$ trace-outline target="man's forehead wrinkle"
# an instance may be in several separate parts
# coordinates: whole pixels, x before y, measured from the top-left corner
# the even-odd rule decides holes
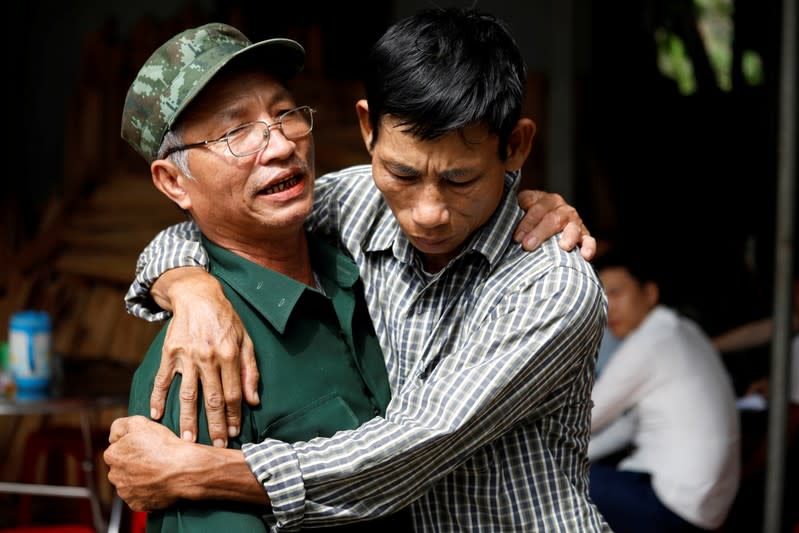
[[[411,176],[417,176],[423,174],[421,170],[409,165],[403,163],[391,161],[387,161],[385,165],[391,168],[394,172]],[[474,169],[466,168],[454,168],[450,169],[446,169],[435,173],[438,178],[445,179],[450,179],[463,177],[472,173]]]

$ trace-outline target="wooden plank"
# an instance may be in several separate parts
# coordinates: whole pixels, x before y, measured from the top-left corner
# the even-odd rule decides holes
[[[152,341],[162,327],[162,323],[154,323],[145,321],[124,313],[118,317],[118,321],[114,329],[115,333],[109,348],[109,357],[113,360],[137,366],[143,359]]]
[[[54,261],[54,269],[60,272],[80,275],[100,281],[104,281],[118,284],[128,287],[135,275],[135,263],[138,256],[134,253],[122,254],[114,254],[97,251],[90,255],[68,249]]]
[[[75,357],[98,358],[107,358],[116,323],[119,315],[124,312],[124,303],[123,298],[124,292],[101,285],[95,285],[90,292],[87,306],[90,312],[85,314],[83,322],[83,329],[86,333],[82,338],[74,353]]]
[[[148,210],[143,208],[138,211],[99,212],[97,211],[85,212],[72,218],[68,222],[68,228],[76,230],[93,231],[126,230],[133,228],[149,229],[154,234],[169,225],[187,220],[186,215],[176,209],[165,211],[154,209]]]
[[[131,252],[137,250],[141,251],[153,238],[157,234],[155,229],[141,229],[135,228],[128,231],[115,231],[104,233],[90,233],[71,230],[65,231],[63,238],[63,245],[68,249],[97,250],[110,253],[117,252],[126,252],[129,257]]]
[[[72,312],[61,316],[58,316],[53,325],[53,348],[55,352],[67,357],[76,350],[81,338],[85,335],[84,324],[84,316],[93,311],[88,308],[89,295],[89,291],[84,288],[77,291],[71,301]]]

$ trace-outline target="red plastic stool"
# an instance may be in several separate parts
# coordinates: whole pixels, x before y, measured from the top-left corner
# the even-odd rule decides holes
[[[78,485],[86,487],[87,481],[84,470],[84,461],[88,460],[95,461],[96,457],[86,458],[85,442],[80,428],[72,427],[52,426],[32,431],[26,441],[22,462],[21,481],[27,483],[39,483],[65,485],[72,476]],[[80,528],[78,525],[56,526],[34,526],[33,513],[33,495],[23,494],[20,498],[17,513],[17,528],[11,531],[25,531],[27,527],[36,532],[50,531],[52,527]],[[87,528],[94,532],[90,500],[77,497],[74,508],[69,509],[69,515],[65,518],[78,524],[85,524],[84,529],[73,533],[81,533]],[[93,441],[93,457],[101,450],[98,446],[99,434]],[[72,459],[76,467],[70,473],[68,457]],[[54,529],[52,531],[67,532],[72,530]],[[43,474],[40,478],[37,474],[41,466]],[[90,471],[94,476],[94,462]]]
[[[147,512],[134,512],[131,518],[131,526],[130,533],[145,533],[146,529],[147,517]]]

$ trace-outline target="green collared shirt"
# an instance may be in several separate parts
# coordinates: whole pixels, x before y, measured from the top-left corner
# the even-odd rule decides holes
[[[330,436],[339,430],[354,429],[375,416],[384,414],[390,395],[383,357],[366,308],[357,267],[348,257],[319,239],[309,236],[311,261],[322,290],[315,289],[244,259],[203,239],[211,260],[210,271],[219,281],[253,341],[261,378],[259,385],[260,405],[253,407],[243,402],[241,431],[238,437],[229,439],[229,447],[240,448],[243,443],[259,442],[268,437],[290,442],[307,441],[318,436]],[[220,502],[185,502],[181,501],[164,512],[151,513],[147,531],[266,531],[261,516],[265,508]],[[148,416],[150,394],[159,365],[167,324],[158,334],[134,376],[128,413]],[[171,386],[162,423],[177,433],[179,429],[179,376]],[[200,398],[198,412],[198,443],[210,444],[204,404]]]

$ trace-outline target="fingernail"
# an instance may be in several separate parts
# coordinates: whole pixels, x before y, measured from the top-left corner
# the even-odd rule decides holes
[[[193,441],[193,437],[192,432],[187,430],[188,431],[184,431],[182,435],[183,439],[183,440],[190,441],[190,442]]]
[[[231,437],[235,437],[238,433],[238,428],[235,426],[229,426],[228,429],[228,436]]]
[[[155,408],[151,408],[150,413],[151,420],[152,419],[156,419],[157,417],[157,411]]]
[[[518,243],[519,242],[523,242],[527,234],[526,232],[522,232],[515,236],[514,237],[514,241]]]
[[[255,392],[254,390],[253,396],[256,402],[259,402],[260,400],[257,390]]]
[[[526,246],[530,248],[534,248],[538,246],[539,244],[537,237],[533,236],[530,237],[530,238],[525,241]]]
[[[224,441],[221,439],[215,439],[213,442],[213,446],[216,447],[224,447],[225,445]]]

